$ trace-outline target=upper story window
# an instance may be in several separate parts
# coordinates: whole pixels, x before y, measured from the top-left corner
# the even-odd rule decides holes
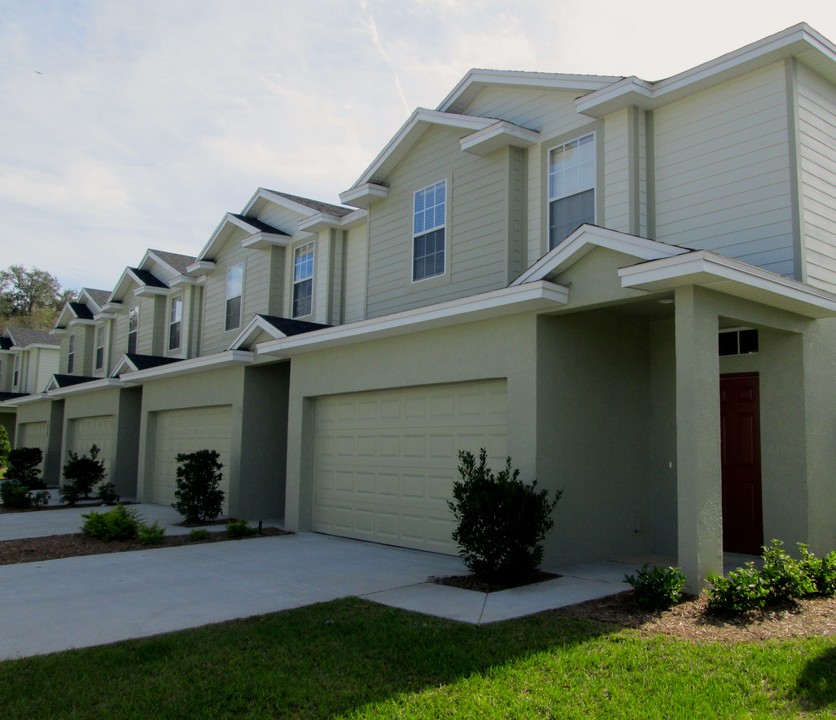
[[[182,296],[178,296],[171,300],[169,312],[169,331],[168,346],[169,350],[179,349],[181,342],[182,310],[183,302]]]
[[[414,196],[413,235],[413,263],[412,280],[417,281],[445,274],[446,179],[416,192]]]
[[[312,311],[313,279],[314,269],[314,246],[312,242],[296,248],[294,255],[292,313],[293,318],[310,315]]]
[[[138,321],[139,307],[134,307],[129,310],[128,323],[128,353],[135,354],[137,349]]]
[[[17,387],[19,383],[19,376],[20,356],[16,354],[14,358],[13,371],[13,381],[12,383],[14,387]]]
[[[70,334],[68,341],[67,370],[68,375],[74,372],[74,364],[76,345],[76,338],[75,334]]]
[[[551,149],[549,156],[548,184],[549,188],[549,249],[553,248],[584,223],[595,223],[595,185],[596,177],[595,134],[591,133]]]
[[[225,330],[229,331],[239,328],[241,323],[243,283],[244,267],[244,263],[239,263],[230,267],[227,272],[226,297]]]
[[[95,369],[99,370],[103,368],[104,366],[105,329],[103,325],[96,326],[96,333],[95,338],[96,342],[95,355]]]

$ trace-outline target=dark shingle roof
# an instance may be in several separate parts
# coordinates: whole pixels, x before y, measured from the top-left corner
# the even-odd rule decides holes
[[[70,302],[69,305],[76,317],[80,319],[91,320],[93,319],[93,315],[91,311],[86,304],[77,302]]]
[[[311,208],[319,212],[340,217],[348,214],[354,211],[354,208],[348,208],[319,201],[278,191],[272,190],[268,191],[272,193],[284,197],[297,203]]]
[[[49,331],[36,329],[7,327],[7,332],[15,346],[24,347],[33,344],[43,344],[59,346],[61,342],[59,338],[50,335]]]
[[[281,332],[287,336],[296,335],[330,327],[329,325],[315,323],[286,318],[259,314],[259,316]]]
[[[288,235],[288,233],[267,224],[255,218],[248,217],[237,213],[230,213],[235,217],[255,227],[262,232],[281,235]]]
[[[29,393],[2,392],[0,392],[0,402],[7,400],[25,396]]]
[[[85,376],[78,376],[62,374],[55,374],[53,377],[59,389],[62,388],[85,383],[101,379],[101,378]]]
[[[185,274],[189,265],[193,264],[197,259],[196,257],[174,253],[153,249],[149,250],[152,252],[178,272],[182,274]]]
[[[110,296],[111,292],[110,291],[95,289],[87,288],[83,288],[84,292],[86,292],[100,307],[104,305],[107,301]]]
[[[160,280],[149,271],[137,268],[128,268],[145,286],[152,287],[167,288],[167,285]]]
[[[124,356],[135,366],[138,371],[160,366],[180,361],[180,359],[160,356],[143,355],[141,354],[128,353]]]

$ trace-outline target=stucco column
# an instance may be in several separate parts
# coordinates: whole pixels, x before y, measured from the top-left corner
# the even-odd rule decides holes
[[[678,541],[678,563],[687,578],[688,590],[696,592],[704,588],[707,575],[722,573],[722,503],[720,441],[719,365],[717,343],[718,317],[709,300],[697,287],[690,286],[675,289],[677,487]]]

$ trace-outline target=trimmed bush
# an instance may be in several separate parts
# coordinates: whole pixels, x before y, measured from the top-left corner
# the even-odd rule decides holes
[[[115,505],[119,500],[119,496],[116,492],[114,484],[110,482],[102,482],[96,489],[97,497],[106,505]]]
[[[6,428],[0,424],[0,468],[7,466],[9,453],[11,450],[11,446]]]
[[[624,581],[633,587],[636,601],[640,608],[651,611],[666,610],[681,602],[683,598],[683,590],[686,578],[679,568],[669,567],[650,567],[645,563],[636,575],[626,575]]]
[[[805,574],[812,582],[815,589],[815,593],[824,597],[832,597],[836,595],[836,551],[832,551],[820,559],[810,552],[806,544],[798,543],[801,558],[799,562]]]
[[[64,504],[75,505],[81,496],[81,492],[75,483],[69,482],[59,487],[58,492],[59,501]]]
[[[107,541],[124,540],[132,540],[137,538],[142,524],[140,516],[136,510],[129,509],[120,504],[109,511],[103,513],[93,512],[83,515],[82,533],[95,538]]]
[[[100,449],[93,443],[88,455],[78,455],[70,450],[68,454],[70,459],[63,467],[64,478],[68,481],[65,485],[74,485],[78,492],[78,497],[89,498],[95,486],[104,481],[107,476],[103,461],[98,460]]]
[[[246,520],[232,520],[227,523],[226,528],[226,533],[228,537],[234,539],[250,537],[258,533],[258,529],[249,526]]]
[[[761,574],[769,592],[768,602],[778,604],[787,602],[805,597],[816,592],[815,583],[806,573],[800,562],[788,554],[783,548],[783,542],[774,538],[770,545],[763,548],[763,565]]]
[[[204,540],[209,537],[209,533],[206,529],[200,528],[190,530],[189,537],[190,542],[196,542]]]
[[[21,447],[10,450],[8,457],[8,465],[6,475],[7,479],[13,479],[29,489],[41,489],[46,487],[41,478],[41,471],[37,466],[42,462],[43,454],[40,448],[34,447]]]
[[[708,594],[708,610],[715,612],[729,614],[743,614],[749,611],[765,607],[769,596],[769,590],[760,572],[752,562],[747,562],[743,567],[729,572],[726,577],[719,576],[709,577],[708,581],[713,585]]]
[[[453,482],[453,500],[447,502],[458,524],[451,537],[460,547],[460,555],[469,569],[485,581],[503,584],[514,584],[523,582],[531,576],[542,560],[543,553],[542,540],[554,524],[551,514],[563,493],[557,490],[552,501],[546,489],[538,490],[536,480],[529,485],[518,479],[519,470],[511,470],[511,458],[506,458],[506,468],[495,475],[486,464],[486,449],[480,449],[478,465],[473,454],[467,451],[459,451],[459,473],[462,479]]]
[[[137,533],[137,539],[144,545],[158,545],[164,543],[165,532],[165,528],[160,527],[157,520],[153,524],[149,525],[142,523],[139,527]]]
[[[187,522],[213,521],[221,514],[224,493],[219,487],[222,477],[221,470],[223,466],[218,460],[220,455],[216,450],[203,449],[195,452],[177,455],[176,459],[179,464],[176,473],[177,489],[175,493],[176,502],[171,505],[186,518]]]
[[[29,495],[29,488],[16,480],[9,479],[0,481],[0,499],[4,507],[13,508],[25,508],[31,506],[31,499]]]

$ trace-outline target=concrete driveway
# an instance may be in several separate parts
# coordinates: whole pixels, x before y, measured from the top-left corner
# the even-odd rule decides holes
[[[217,622],[269,613],[354,595],[391,606],[478,624],[516,617],[624,591],[623,574],[635,571],[634,566],[610,563],[550,569],[564,576],[547,582],[488,595],[426,582],[430,577],[465,574],[460,558],[308,533],[291,535],[0,566],[0,660],[148,636]],[[0,517],[5,532],[7,518],[27,518],[38,525],[42,516],[56,528],[60,518],[46,518],[76,511],[58,510]],[[77,519],[68,514],[63,521],[77,533]],[[169,509],[159,506],[145,506],[148,520],[157,507],[161,514]]]

